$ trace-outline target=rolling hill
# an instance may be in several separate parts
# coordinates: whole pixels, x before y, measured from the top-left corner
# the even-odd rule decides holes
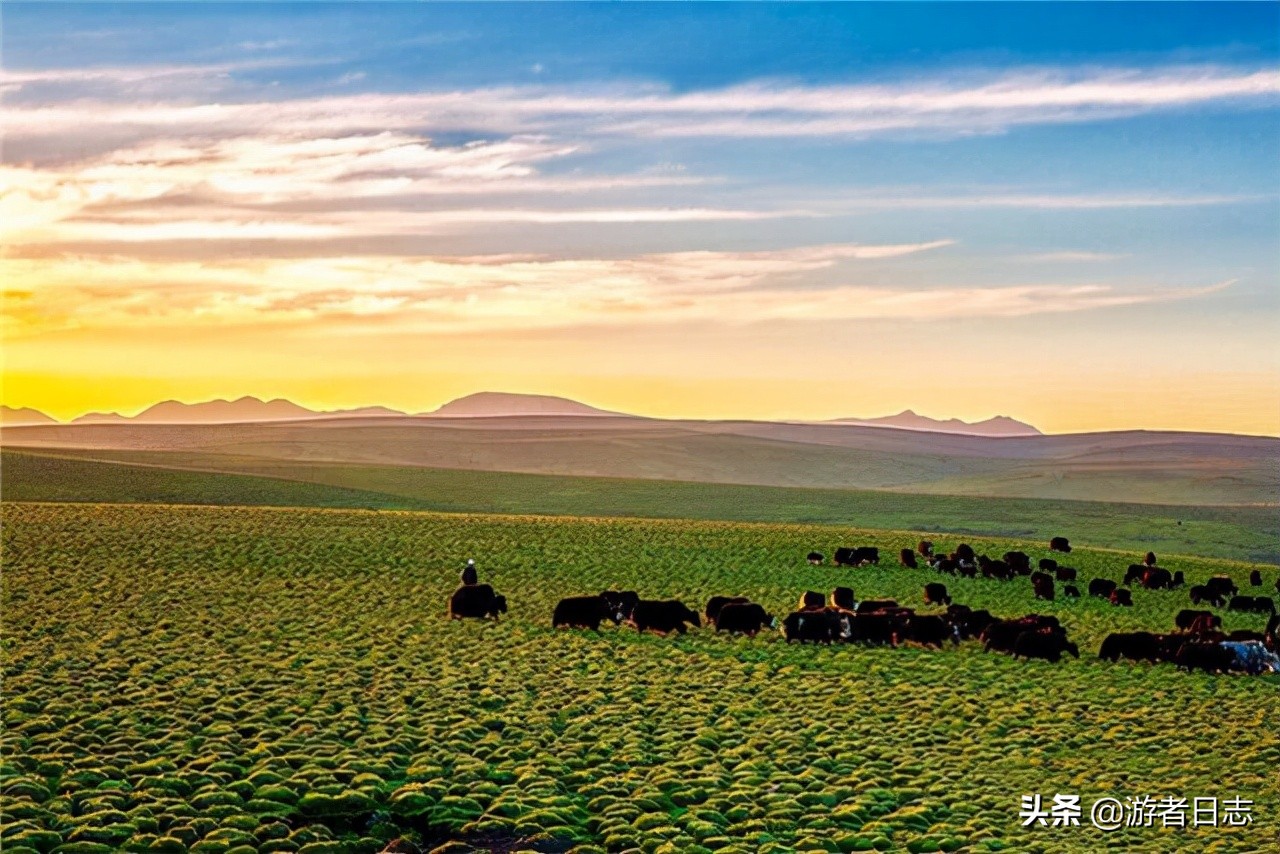
[[[663,421],[602,414],[588,418],[569,415],[517,415],[501,417],[333,417],[232,424],[180,424],[140,423],[39,425],[3,428],[4,446],[11,448],[81,448],[105,460],[114,452],[165,452],[166,464],[223,470],[227,460],[284,461],[434,468],[713,483],[836,489],[868,489],[937,494],[1118,501],[1194,505],[1276,505],[1280,439],[1210,434],[1137,431],[1056,436],[988,437],[851,425],[754,422]]]

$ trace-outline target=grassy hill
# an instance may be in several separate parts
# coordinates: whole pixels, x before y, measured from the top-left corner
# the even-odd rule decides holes
[[[80,448],[100,451],[169,452],[290,462],[398,466],[829,489],[881,489],[905,492],[1196,505],[1280,505],[1280,439],[1203,434],[1141,432],[993,438],[831,424],[660,421],[621,417],[570,418],[532,416],[476,419],[352,418],[249,424],[203,425],[90,424],[4,428],[6,448]]]
[[[891,597],[921,608],[921,587],[939,575],[885,565],[855,570],[808,566],[804,554],[843,542],[876,544],[889,553],[914,541],[914,535],[814,526],[647,520],[596,520],[301,509],[9,504],[4,505],[3,767],[6,852],[223,851],[377,852],[395,837],[426,851],[453,839],[484,843],[482,850],[712,852],[720,854],[780,854],[791,851],[1271,851],[1280,828],[1280,735],[1273,723],[1278,677],[1188,675],[1167,664],[1102,663],[1096,649],[1110,630],[1169,630],[1187,591],[1134,591],[1134,608],[1119,609],[1097,600],[1037,602],[1028,583],[944,578],[955,600],[1002,615],[1054,613],[1080,647],[1081,657],[1052,664],[985,653],[975,640],[942,649],[787,645],[775,631],[744,639],[701,628],[670,639],[609,626],[597,633],[549,627],[558,598],[613,587],[702,606],[712,594],[744,594],[783,615],[803,590],[850,584],[861,598]],[[1096,797],[1246,797],[1254,802],[1248,826],[1091,828],[1027,827],[1017,817],[1022,797],[1077,794],[1087,809]],[[482,578],[510,598],[510,611],[499,623],[445,620],[445,601],[467,556],[478,558]],[[1223,572],[1244,583],[1251,565],[1199,558],[1165,559],[1193,583]],[[1126,557],[1079,548],[1070,557],[1084,577],[1121,577]],[[1047,554],[1039,540],[971,538],[980,551]],[[1262,617],[1227,613],[1225,627],[1259,629]]]
[[[1040,542],[1064,533],[1075,542],[1140,554],[1152,548],[1159,553],[1193,554],[1280,564],[1280,517],[1270,508],[1164,506],[1098,502],[926,495],[864,490],[807,489],[645,480],[554,476],[407,467],[261,460],[257,458],[169,452],[65,451],[38,453],[3,451],[0,493],[6,500],[260,505],[399,509],[585,516],[617,516],[809,523],[960,534],[1021,537]]]

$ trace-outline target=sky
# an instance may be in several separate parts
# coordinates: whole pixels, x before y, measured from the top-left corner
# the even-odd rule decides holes
[[[973,420],[1007,414],[1052,433],[1142,428],[1280,434],[1280,4],[341,4],[5,4],[0,9],[0,264],[3,401],[67,419],[91,411],[135,412],[163,399],[285,397],[320,410],[379,404],[420,412],[481,389],[563,395],[605,408],[661,417],[795,419],[880,416],[903,410]]]

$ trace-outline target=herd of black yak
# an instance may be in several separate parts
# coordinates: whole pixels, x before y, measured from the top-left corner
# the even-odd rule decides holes
[[[975,638],[989,651],[1058,663],[1065,654],[1079,659],[1079,649],[1056,617],[1035,614],[1006,619],[953,602],[942,582],[924,584],[924,603],[947,608],[943,613],[921,614],[892,600],[857,600],[851,587],[836,587],[829,596],[809,590],[801,596],[797,609],[778,621],[761,605],[741,596],[713,596],[701,616],[678,600],[645,600],[633,591],[609,591],[559,600],[552,617],[552,626],[598,630],[603,623],[627,624],[640,631],[684,634],[689,626],[703,626],[702,617],[717,631],[752,636],[778,626],[788,643],[853,643],[894,647],[907,643],[937,648]],[[1271,596],[1245,596],[1228,576],[1216,576],[1188,590],[1193,603],[1268,615],[1266,631],[1221,631],[1222,618],[1207,610],[1182,610],[1171,633],[1133,632],[1108,634],[1099,651],[1100,659],[1169,662],[1187,671],[1264,673],[1280,671],[1280,619]],[[923,567],[955,576],[1009,581],[1028,576],[1036,599],[1054,600],[1060,583],[1063,597],[1079,598],[1077,570],[1046,557],[1033,570],[1030,556],[1015,550],[993,559],[962,543],[950,554],[935,553],[931,541],[921,541],[915,550],[901,549],[898,563],[911,570]],[[506,600],[486,584],[475,583],[474,571],[449,599],[450,617],[496,617],[507,610]],[[1154,590],[1174,590],[1185,585],[1183,574],[1158,567],[1155,554],[1148,552],[1142,563],[1129,565],[1123,584]],[[1117,607],[1133,606],[1131,590],[1107,579],[1094,578],[1086,586],[1088,595],[1105,599]],[[878,547],[836,548],[833,562],[838,566],[858,567],[881,562]],[[1066,538],[1054,537],[1049,551],[1067,554],[1072,550]],[[812,551],[807,559],[816,566],[825,563],[825,555]],[[1257,569],[1249,576],[1252,587],[1263,586]]]

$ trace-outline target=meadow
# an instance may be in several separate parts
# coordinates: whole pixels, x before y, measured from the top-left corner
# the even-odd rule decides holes
[[[1036,602],[1027,583],[956,579],[890,565],[847,570],[804,563],[809,549],[875,543],[888,555],[919,540],[919,533],[794,524],[447,514],[380,510],[11,503],[3,504],[3,749],[0,841],[6,852],[376,852],[399,838],[402,850],[725,852],[840,851],[1131,851],[1272,852],[1280,845],[1280,677],[1206,676],[1163,665],[1103,664],[1095,651],[1110,630],[1169,629],[1187,593],[1134,590],[1135,608],[1120,610],[1098,600]],[[939,650],[787,645],[776,632],[750,639],[719,636],[704,627],[670,639],[610,626],[597,633],[549,628],[557,599],[611,587],[682,599],[699,611],[711,594],[746,594],[781,616],[804,590],[847,584],[862,598],[893,597],[920,608],[923,583],[944,580],[955,600],[1001,614],[1056,613],[1082,653],[1057,665],[983,653],[975,642]],[[1148,828],[1022,827],[1017,815],[1022,794],[1054,795],[1251,798],[1253,823],[1242,827]],[[445,601],[467,556],[511,604],[497,623],[445,619]],[[1257,567],[1271,585],[1276,568],[1226,560],[1161,555],[1161,563],[1194,583],[1221,572],[1243,581]],[[1136,554],[1078,547],[1067,559],[1083,576],[1119,579]],[[1043,540],[965,537],[978,551],[1046,556]],[[1225,614],[1226,628],[1262,628],[1261,616]],[[961,539],[934,535],[940,549]]]
[[[572,516],[605,516],[835,524],[879,529],[920,530],[967,536],[990,536],[1045,541],[1062,530],[1076,531],[1075,541],[1100,548],[1185,554],[1280,564],[1280,513],[1275,506],[1200,506],[960,495],[912,494],[879,490],[801,488],[683,481],[549,475],[392,465],[326,463],[189,452],[148,452],[69,448],[0,452],[4,496],[7,500],[336,507]]]

